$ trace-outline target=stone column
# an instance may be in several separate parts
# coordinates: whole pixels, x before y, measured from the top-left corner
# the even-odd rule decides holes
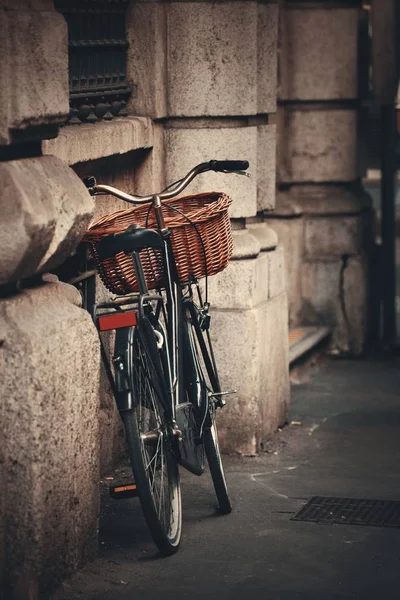
[[[294,326],[301,324],[325,324],[333,327],[333,347],[340,352],[361,353],[365,344],[368,301],[368,263],[373,241],[373,219],[369,198],[359,183],[358,136],[359,110],[358,93],[358,53],[359,3],[334,1],[301,3],[288,1],[284,5],[281,16],[280,47],[280,75],[278,125],[278,176],[279,190],[276,209],[271,222],[285,248],[289,296],[290,323]]]
[[[35,600],[47,596],[49,587],[96,552],[99,503],[98,482],[98,437],[97,422],[99,375],[99,353],[96,333],[89,316],[81,307],[81,296],[74,287],[59,283],[45,283],[42,274],[60,265],[74,250],[87,227],[93,211],[93,202],[81,181],[65,163],[52,156],[42,156],[41,143],[43,138],[54,137],[68,110],[68,48],[66,23],[49,0],[11,2],[4,0],[0,2],[0,73],[2,101],[0,105],[0,183],[0,373],[0,473],[0,567],[3,571],[4,597]]]
[[[263,220],[263,211],[273,209],[275,204],[275,126],[272,119],[276,109],[276,65],[278,4],[249,1],[209,3],[211,2],[182,2],[167,3],[137,2],[131,8],[131,44],[130,75],[136,86],[136,94],[132,101],[132,111],[141,114],[149,114],[164,124],[165,178],[170,182],[179,178],[197,163],[211,159],[248,159],[250,164],[251,179],[233,175],[209,174],[196,179],[190,189],[194,193],[213,189],[227,191],[233,198],[231,213],[234,229],[234,257],[227,270],[210,281],[210,299],[213,306],[213,331],[223,387],[237,388],[237,396],[228,398],[226,407],[220,416],[221,441],[224,450],[252,454],[260,450],[265,439],[285,421],[289,394],[287,367],[287,312],[282,255],[276,237]]]

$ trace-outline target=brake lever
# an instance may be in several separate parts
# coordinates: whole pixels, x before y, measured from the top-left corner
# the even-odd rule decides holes
[[[249,178],[251,178],[251,174],[245,171],[239,170],[241,171],[235,171],[225,170],[221,172],[228,173],[230,173],[245,176]]]

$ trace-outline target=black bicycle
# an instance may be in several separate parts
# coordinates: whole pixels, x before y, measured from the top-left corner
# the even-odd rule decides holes
[[[116,330],[112,368],[102,343],[102,355],[106,370],[125,428],[128,451],[135,483],[114,490],[115,494],[138,495],[149,530],[161,554],[173,554],[179,547],[182,526],[181,497],[178,464],[197,475],[204,473],[206,456],[216,493],[219,513],[228,514],[231,508],[219,447],[215,414],[225,403],[220,384],[210,337],[210,318],[206,284],[204,299],[196,276],[192,273],[186,274],[182,283],[182,260],[191,249],[181,250],[177,260],[177,245],[171,242],[171,230],[166,222],[166,208],[185,220],[198,243],[205,282],[211,271],[206,239],[202,239],[200,226],[176,206],[168,205],[166,201],[176,197],[199,174],[207,171],[234,172],[244,173],[249,165],[247,161],[212,161],[195,166],[185,177],[158,194],[146,196],[133,196],[108,185],[98,185],[92,177],[84,181],[92,195],[111,194],[130,203],[146,205],[145,225],[152,221],[154,227],[132,224],[122,231],[101,236],[94,241],[90,233],[96,230],[96,224],[89,230],[88,239],[101,276],[110,289],[119,293],[112,301],[95,305],[93,316],[99,331]]]

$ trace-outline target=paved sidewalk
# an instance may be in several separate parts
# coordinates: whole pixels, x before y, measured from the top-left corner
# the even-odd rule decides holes
[[[199,478],[183,473],[184,515],[184,535],[180,551],[172,557],[164,559],[157,558],[142,519],[138,503],[135,499],[105,503],[100,535],[101,547],[99,558],[62,586],[54,596],[54,600],[109,600],[196,599],[241,600],[246,597],[256,600],[329,600],[347,598],[397,600],[400,596],[400,530],[367,526],[332,525],[290,521],[291,516],[313,495],[394,500],[400,500],[400,360],[383,361],[331,361],[311,382],[293,389],[291,421],[301,423],[290,425],[276,435],[267,452],[256,458],[226,457],[227,475],[235,508],[231,515],[224,517],[215,516],[213,493],[208,475]]]

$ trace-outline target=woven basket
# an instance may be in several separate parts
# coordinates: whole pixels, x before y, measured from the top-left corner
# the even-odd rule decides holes
[[[171,230],[171,241],[181,284],[187,283],[193,278],[197,279],[218,273],[226,267],[232,254],[232,236],[228,208],[232,200],[224,193],[211,192],[171,199],[163,202],[163,213],[166,226]],[[105,236],[123,231],[130,225],[136,223],[143,227],[157,228],[153,205],[145,204],[127,210],[123,210],[100,218],[90,226],[82,241],[90,242],[92,255],[96,263],[99,274],[104,284],[111,292],[120,295],[138,291],[138,286],[131,256],[122,252],[100,262],[96,248],[96,243]],[[148,289],[161,288],[165,285],[163,263],[161,250],[149,248],[141,251],[141,258]]]

